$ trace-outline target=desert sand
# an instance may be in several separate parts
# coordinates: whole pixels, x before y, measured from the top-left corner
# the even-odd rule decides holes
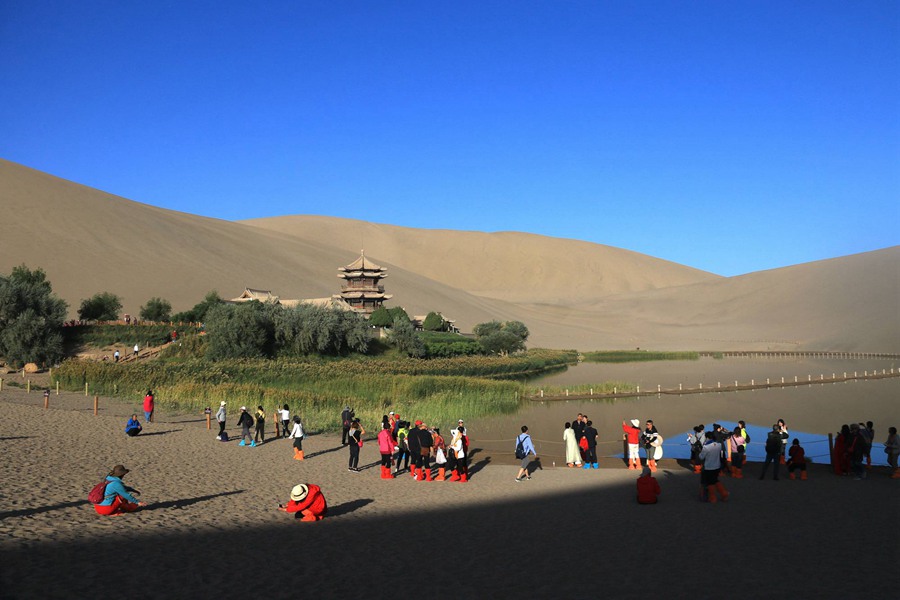
[[[190,308],[213,288],[226,298],[238,296],[246,287],[271,290],[283,298],[320,298],[340,291],[336,268],[353,262],[364,247],[366,255],[389,270],[385,288],[395,297],[387,305],[404,307],[410,315],[440,310],[466,332],[478,323],[496,319],[523,321],[531,330],[530,346],[586,350],[626,348],[713,350],[792,350],[893,352],[900,350],[900,247],[726,278],[641,254],[598,244],[513,232],[490,233],[411,229],[330,217],[288,216],[242,222],[229,222],[148,206],[0,159],[0,274],[20,264],[44,268],[57,294],[67,301],[73,318],[82,300],[104,290],[122,296],[125,313],[135,314],[151,296],[167,298],[176,312]]]
[[[723,479],[732,496],[727,503],[705,504],[697,501],[698,477],[676,462],[663,459],[658,476],[664,493],[658,506],[635,504],[635,474],[610,458],[597,470],[542,468],[528,482],[514,483],[515,465],[481,450],[474,435],[471,482],[415,482],[408,475],[386,482],[379,478],[375,443],[363,446],[360,474],[346,471],[347,452],[333,435],[312,436],[305,444],[307,461],[293,461],[288,440],[274,440],[254,449],[217,441],[200,415],[161,414],[135,439],[123,435],[124,420],[138,406],[102,398],[100,415],[93,416],[91,399],[78,394],[52,395],[50,410],[43,410],[41,394],[7,386],[0,393],[0,439],[4,458],[0,463],[0,580],[5,598],[173,598],[273,596],[396,598],[402,590],[438,598],[526,597],[719,598],[738,588],[745,598],[846,598],[892,594],[900,548],[897,540],[899,485],[878,468],[864,482],[832,475],[824,465],[814,465],[808,481],[757,481],[758,464],[745,467],[745,480]],[[142,490],[147,509],[117,518],[97,516],[86,500],[88,490],[118,462],[131,470],[124,481]],[[329,502],[329,517],[318,523],[302,523],[274,509],[299,481],[320,484]],[[229,431],[234,435],[235,407],[231,407]]]

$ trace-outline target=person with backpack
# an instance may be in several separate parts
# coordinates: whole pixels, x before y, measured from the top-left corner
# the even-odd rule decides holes
[[[142,430],[142,427],[138,419],[136,414],[132,414],[131,418],[127,421],[125,429],[125,433],[129,436],[133,437],[139,435]]]
[[[415,479],[422,481],[432,481],[432,475],[430,461],[434,440],[425,423],[421,421],[417,421],[417,428],[411,433],[417,436],[419,451],[417,458],[415,456],[417,473]]]
[[[774,463],[774,469],[773,480],[779,480],[779,472],[780,460],[779,458],[782,454],[782,437],[780,425],[777,423],[772,426],[772,430],[768,433],[765,445],[766,456],[763,469],[759,479],[763,480],[770,463]]]
[[[133,495],[140,495],[140,491],[125,485],[121,479],[129,472],[123,465],[119,464],[114,466],[108,475],[90,491],[88,499],[94,506],[96,512],[101,515],[108,516],[113,516],[135,511],[147,505],[140,501]]]
[[[728,440],[731,453],[731,473],[732,477],[739,479],[743,478],[742,472],[745,456],[746,441],[742,435],[743,428],[739,425],[733,429],[733,434]]]
[[[705,427],[702,423],[700,425],[693,427],[691,435],[689,433],[687,440],[691,448],[691,454],[690,459],[694,473],[700,474],[702,468],[702,463],[700,459],[700,453],[706,440],[706,436],[704,431]]]
[[[342,445],[347,446],[349,442],[348,440],[353,416],[353,412],[349,406],[345,406],[341,414],[342,432]]]
[[[284,512],[291,513],[295,513],[295,518],[303,522],[312,522],[322,520],[327,514],[327,503],[320,487],[313,484],[298,484],[292,488],[290,496],[290,502],[286,505],[278,504],[278,510]]]
[[[517,437],[516,442],[515,457],[521,460],[521,467],[515,479],[516,482],[520,482],[524,479],[530,480],[531,477],[528,471],[528,467],[532,461],[537,459],[536,451],[533,445],[531,437],[528,433],[528,427],[524,425],[521,428],[521,434]]]
[[[226,418],[226,401],[220,401],[220,406],[215,416],[217,422],[219,426],[219,432],[216,439],[222,441],[228,441],[227,434],[225,434]]]
[[[396,462],[395,475],[400,473],[400,471],[409,467],[410,455],[407,440],[409,434],[408,423],[405,421],[398,421],[398,428],[396,436]]]
[[[246,446],[255,447],[256,445],[251,436],[250,432],[250,428],[254,423],[252,416],[247,411],[246,406],[242,406],[240,410],[241,412],[239,417],[238,424],[242,429],[242,438],[239,446]]]
[[[148,422],[152,422],[152,418],[154,410],[154,396],[152,390],[148,390],[144,398],[143,403],[143,408],[145,415],[145,420]]]
[[[263,444],[265,441],[265,433],[266,415],[263,406],[259,405],[255,414],[255,432],[254,443]]]
[[[294,425],[288,439],[293,439],[294,441],[292,446],[294,451],[294,459],[303,461],[305,459],[302,447],[302,442],[305,435],[302,425],[301,419],[299,415],[295,415],[293,418]]]

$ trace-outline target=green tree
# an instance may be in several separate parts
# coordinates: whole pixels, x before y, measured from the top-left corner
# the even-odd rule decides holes
[[[306,305],[300,305],[294,308],[281,308],[274,311],[274,320],[276,348],[279,355],[305,355],[314,353],[336,355],[352,352],[366,352],[370,338],[369,327],[366,321],[356,313]]]
[[[146,305],[142,306],[139,313],[142,320],[156,322],[164,322],[169,321],[172,308],[171,304],[167,300],[157,297],[153,297],[147,301]]]
[[[424,342],[417,334],[411,323],[408,319],[398,318],[393,323],[390,340],[400,351],[406,353],[409,357],[420,358],[425,357],[426,351]]]
[[[274,329],[271,308],[255,301],[236,305],[224,304],[211,308],[206,317],[206,328],[208,342],[206,356],[213,360],[228,358],[260,358],[272,355],[274,347]]]
[[[113,321],[117,320],[122,307],[121,299],[116,295],[109,292],[96,293],[92,298],[82,300],[78,313],[78,319],[88,321]]]
[[[171,320],[178,322],[203,322],[208,311],[215,306],[221,305],[225,302],[219,295],[217,291],[214,290],[207,293],[203,300],[188,311],[178,313],[172,316]]]
[[[391,316],[389,311],[385,307],[381,306],[370,314],[369,321],[370,325],[377,327],[389,327],[393,323],[393,319]]]
[[[429,312],[423,322],[422,328],[427,331],[446,331],[446,323],[441,314],[434,312]]]
[[[410,318],[406,311],[401,307],[393,307],[388,309],[391,319],[391,326],[397,319],[401,319],[412,322]]]
[[[7,361],[17,368],[28,362],[39,364],[51,364],[60,360],[63,354],[63,343],[61,331],[66,312],[66,303],[53,294],[52,287],[42,269],[31,271],[24,265],[14,268],[9,277],[0,276],[0,355],[5,356]]]
[[[486,353],[504,355],[516,352],[525,349],[525,343],[530,333],[525,325],[518,321],[510,321],[501,323],[497,321],[492,321],[487,323],[477,324],[473,330],[477,341]]]

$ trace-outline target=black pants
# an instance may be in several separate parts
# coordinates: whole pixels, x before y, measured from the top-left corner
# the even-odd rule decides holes
[[[772,462],[774,462],[774,474],[773,479],[778,480],[779,478],[779,459],[782,453],[778,452],[779,453],[767,453],[762,472],[759,479],[764,479],[768,466]]]
[[[219,427],[219,436],[221,436],[223,432],[224,434],[226,424],[225,421],[220,421],[219,423],[218,421]]]
[[[743,452],[737,452],[732,454],[732,464],[734,468],[741,469],[743,465],[744,459],[745,456]]]
[[[265,432],[265,422],[260,422],[262,423],[257,423],[255,433],[255,441],[262,443],[264,442]]]
[[[343,446],[348,444],[349,432],[350,428],[346,426],[342,428],[342,442]]]
[[[289,421],[287,420],[283,420],[281,421],[282,425],[282,437],[285,438],[289,437],[290,433],[289,428]]]
[[[423,454],[420,450],[420,454],[416,458],[415,466],[424,471],[430,469],[430,450],[428,454]]]
[[[390,469],[392,456],[390,453],[381,453],[381,467]]]
[[[593,447],[589,446],[585,454],[585,463],[588,464],[588,463],[592,464],[598,462],[596,454],[596,446]]]
[[[349,444],[349,448],[350,454],[348,467],[352,469],[357,469],[358,467],[360,448],[357,443]]]
[[[410,460],[410,454],[406,449],[400,448],[396,455],[396,470],[399,471],[405,468],[408,468]],[[405,463],[402,467],[400,462],[402,462],[405,457]]]

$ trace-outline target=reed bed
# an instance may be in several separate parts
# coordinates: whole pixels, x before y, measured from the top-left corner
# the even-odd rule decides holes
[[[699,360],[699,352],[689,351],[665,352],[633,350],[635,351],[600,351],[586,352],[582,354],[582,360],[586,362],[617,363],[647,361],[678,360]]]

